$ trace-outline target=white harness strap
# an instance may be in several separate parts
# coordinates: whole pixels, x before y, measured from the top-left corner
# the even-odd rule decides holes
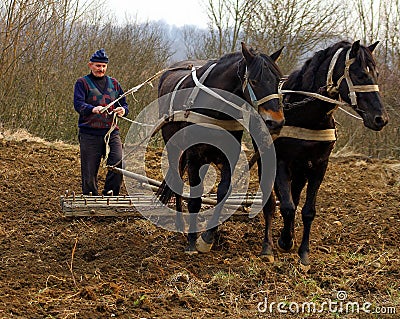
[[[246,112],[245,105],[241,106],[239,106],[232,102],[228,100],[227,100],[221,96],[216,92],[203,84],[202,82],[198,80],[196,73],[196,69],[194,67],[192,70],[192,78],[197,88],[202,90],[212,96],[220,100],[238,110],[244,113]],[[211,66],[214,67],[214,65]]]
[[[199,113],[180,110],[182,111],[175,111],[173,114],[173,121],[178,121],[194,123],[198,125],[210,128],[231,131],[243,131],[243,120],[219,120]]]
[[[201,89],[196,83],[196,87],[194,88],[193,89],[187,101],[187,105],[190,107],[193,105],[196,98]],[[199,82],[202,84],[206,79],[212,70],[216,65],[218,63],[215,63],[211,65],[210,66],[203,74],[198,81]],[[194,80],[195,84],[197,79],[196,72],[197,69],[193,67],[191,72],[192,74],[193,82]]]
[[[327,89],[328,93],[332,95],[338,93],[339,87],[343,79],[345,79],[347,83],[349,91],[349,97],[351,101],[351,106],[357,106],[357,97],[356,92],[362,92],[360,93],[369,92],[379,92],[379,86],[374,84],[372,85],[353,85],[350,75],[350,68],[351,64],[355,62],[355,58],[350,59],[350,54],[351,48],[346,52],[346,56],[344,73],[338,80],[336,85],[334,85],[333,78],[333,72],[340,53],[342,52],[343,48],[341,48],[336,51],[330,63],[327,76]]]
[[[336,129],[314,130],[291,126],[284,126],[281,130],[277,138],[286,137],[314,141],[336,141],[337,138]]]
[[[175,87],[171,97],[169,109],[169,113],[170,117],[174,113],[173,106],[174,100],[177,92],[180,86],[183,82],[190,74],[189,72],[188,74],[181,78]],[[200,88],[196,85],[192,90],[191,94],[187,100],[187,106],[192,106],[200,90]],[[201,83],[203,83],[209,74],[216,64],[217,63],[214,63],[207,69],[201,77],[199,81]],[[198,68],[201,67],[192,66],[191,70],[192,74],[192,78],[193,76],[193,72],[195,73]]]
[[[328,70],[327,79],[327,89],[328,93],[332,95],[338,92],[338,88],[340,84],[340,83],[344,77],[344,73],[343,75],[338,81],[338,85],[336,86],[334,85],[333,78],[333,74],[334,68],[338,59],[340,53],[342,52],[343,48],[339,48],[335,53],[331,60]]]
[[[211,128],[218,129],[218,127],[223,130],[234,131],[242,131],[246,121],[248,126],[249,117],[246,113],[245,105],[239,106],[221,96],[216,92],[203,84],[206,79],[216,64],[215,62],[214,64],[210,65],[200,78],[198,80],[196,72],[198,67],[193,66],[191,70],[191,75],[195,85],[190,94],[184,107],[190,108],[193,104],[198,95],[201,90],[220,100],[238,110],[242,112],[243,118],[248,120],[239,119],[237,120],[219,120],[199,113],[193,112],[189,109],[174,111],[173,105],[175,97],[180,86],[183,82],[190,74],[185,75],[176,85],[172,94],[169,107],[169,115],[166,119],[166,121],[173,121],[188,122]]]
[[[174,111],[173,109],[173,105],[177,91],[182,83],[189,75],[188,73],[187,75],[186,75],[180,79],[180,80],[176,85],[172,93],[169,108],[169,114],[170,116],[173,115]]]
[[[271,94],[265,97],[260,100],[257,101],[257,105],[260,105],[265,103],[271,100],[276,99],[281,99],[281,95],[283,94],[275,93],[277,94]]]

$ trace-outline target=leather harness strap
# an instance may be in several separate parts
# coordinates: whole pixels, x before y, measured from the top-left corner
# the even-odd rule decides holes
[[[337,138],[336,129],[314,130],[291,126],[284,126],[281,130],[280,134],[276,138],[286,137],[314,141],[336,141]]]
[[[215,129],[218,129],[230,131],[242,131],[244,126],[242,120],[219,120],[199,113],[187,111],[181,110],[183,111],[175,111],[173,114],[173,121],[186,122],[194,123],[198,125]]]

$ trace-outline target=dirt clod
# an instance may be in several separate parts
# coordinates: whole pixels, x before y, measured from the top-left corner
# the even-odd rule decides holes
[[[221,226],[217,243],[211,253],[190,255],[184,253],[186,242],[184,236],[161,229],[146,220],[127,217],[98,218],[94,217],[65,218],[60,209],[60,197],[67,190],[80,192],[79,152],[77,147],[58,145],[54,146],[28,141],[0,141],[0,318],[187,318],[285,318],[275,309],[274,315],[262,311],[265,302],[314,302],[320,305],[328,300],[337,300],[338,290],[346,293],[346,301],[362,303],[369,302],[375,307],[396,307],[397,315],[386,314],[384,318],[395,318],[400,312],[400,259],[399,255],[400,225],[400,176],[398,162],[386,160],[362,160],[355,158],[332,158],[318,198],[317,207],[318,214],[313,224],[311,235],[311,270],[305,274],[298,271],[297,253],[283,254],[275,251],[275,260],[272,264],[260,257],[263,234],[263,217],[230,219]],[[278,213],[274,220],[273,234],[275,243],[283,222]],[[296,238],[301,238],[301,216],[296,216]],[[323,316],[309,315],[310,318],[334,318],[327,308]],[[292,314],[290,318],[305,318],[304,313]],[[371,314],[363,313],[361,318],[376,318]]]

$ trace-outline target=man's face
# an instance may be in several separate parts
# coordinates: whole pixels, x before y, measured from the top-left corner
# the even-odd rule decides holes
[[[98,77],[102,77],[105,75],[107,68],[107,63],[97,62],[89,62],[88,65],[92,72],[94,76]]]

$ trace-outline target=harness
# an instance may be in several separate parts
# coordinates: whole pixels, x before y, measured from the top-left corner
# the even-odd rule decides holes
[[[257,98],[252,87],[251,86],[248,80],[248,76],[249,74],[246,65],[246,70],[242,87],[242,91],[245,92],[246,87],[247,88],[252,104],[254,108],[258,109],[259,105],[261,105],[271,100],[276,99],[282,100],[282,96],[279,92],[275,94],[271,94],[265,97],[260,100],[257,100]]]
[[[177,122],[190,122],[202,126],[231,131],[242,131],[244,127],[248,127],[249,121],[249,111],[246,111],[245,104],[239,106],[223,97],[213,90],[203,84],[217,63],[210,65],[200,78],[199,80],[196,73],[199,67],[193,66],[191,68],[191,73],[186,75],[179,80],[172,93],[169,108],[168,122],[174,121]],[[198,113],[190,111],[190,107],[193,106],[200,91],[201,90],[221,101],[229,105],[243,114],[243,118],[235,120],[223,120],[217,119]],[[184,106],[185,110],[174,111],[173,106],[175,97],[179,88],[183,82],[191,74],[195,86],[192,90]],[[248,90],[252,106],[258,110],[259,106],[273,99],[281,99],[281,94],[270,94],[258,100],[248,80],[248,73],[247,66],[242,87],[242,91]]]
[[[378,85],[354,85],[351,79],[349,70],[351,65],[355,62],[355,58],[350,59],[350,54],[351,48],[346,52],[346,56],[344,74],[340,77],[335,87],[333,80],[333,74],[334,68],[338,59],[339,55],[344,48],[339,48],[335,54],[332,59],[328,70],[327,79],[327,89],[328,93],[332,95],[337,94],[340,86],[341,82],[345,79],[347,83],[349,91],[349,97],[351,101],[351,106],[357,107],[357,97],[356,92],[379,92],[379,88]]]
[[[338,80],[336,85],[334,84],[333,77],[333,72],[340,54],[343,50],[343,48],[339,48],[333,56],[328,69],[327,78],[327,91],[330,96],[338,94],[341,83],[344,79],[346,81],[348,86],[351,105],[355,110],[358,110],[356,92],[379,92],[379,88],[378,85],[354,85],[350,76],[350,66],[355,62],[355,58],[350,58],[350,54],[351,48],[347,50],[346,55],[344,73]],[[277,138],[282,137],[290,137],[300,139],[318,141],[337,141],[336,129],[316,130],[311,130],[298,127],[288,126],[284,126]],[[348,114],[354,117],[355,116],[341,108],[340,106],[350,105],[343,101],[339,101],[322,95],[317,93],[301,91],[285,90],[280,90],[280,94],[289,93],[293,93],[302,94],[310,97],[319,99],[329,103],[336,104],[336,107],[326,114],[330,114],[339,108]]]

